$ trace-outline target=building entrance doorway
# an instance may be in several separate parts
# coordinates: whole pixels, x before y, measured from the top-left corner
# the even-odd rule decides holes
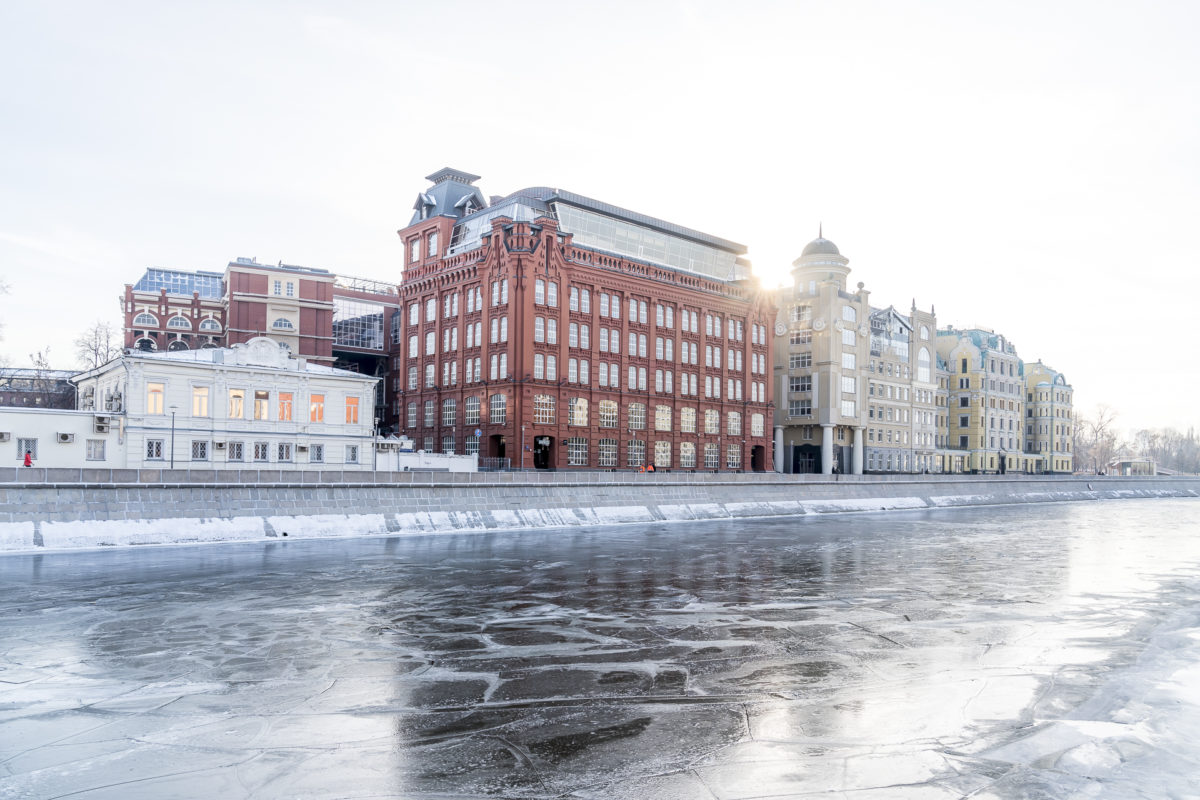
[[[553,457],[553,437],[545,436],[534,436],[533,459],[533,465],[535,469],[552,469],[554,464]]]
[[[765,469],[765,447],[760,445],[752,446],[751,453],[751,470],[755,472],[763,472]]]
[[[792,473],[801,474],[819,473],[820,465],[820,447],[811,445],[800,445],[792,448]]]
[[[488,446],[488,451],[487,456],[495,458],[503,458],[507,457],[506,448],[506,441],[504,436],[497,434],[489,437]]]

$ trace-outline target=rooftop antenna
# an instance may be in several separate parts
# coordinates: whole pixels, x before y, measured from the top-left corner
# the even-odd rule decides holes
[[[819,222],[819,233],[818,238],[823,238],[823,222]]]

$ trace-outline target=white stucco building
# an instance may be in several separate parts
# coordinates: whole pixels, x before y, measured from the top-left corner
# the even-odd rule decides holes
[[[93,427],[116,432],[120,456],[103,466],[126,468],[242,469],[246,468],[371,470],[373,466],[373,401],[376,378],[297,359],[271,338],[260,337],[234,347],[168,352],[129,351],[107,364],[75,376],[80,411],[90,412],[96,421]]]

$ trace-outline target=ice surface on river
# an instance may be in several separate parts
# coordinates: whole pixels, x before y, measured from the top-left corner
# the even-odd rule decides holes
[[[1200,756],[1200,500],[1132,500],[1102,503],[900,512],[892,514],[596,527],[612,517],[577,518],[560,530],[351,539],[332,517],[324,541],[283,540],[287,518],[271,521],[280,536],[269,543],[4,556],[0,560],[0,798],[301,797],[703,799],[785,797],[886,798],[1197,797]],[[420,524],[460,525],[451,515]]]

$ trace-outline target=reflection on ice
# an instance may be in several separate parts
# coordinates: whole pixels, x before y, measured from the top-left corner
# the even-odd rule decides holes
[[[1200,568],[1197,502],[1161,500],[675,526],[282,543],[0,559],[0,754],[0,797],[327,796],[598,798],[742,798],[815,794],[860,798],[1187,796],[1192,775],[1200,773],[1200,617],[1190,606]]]

